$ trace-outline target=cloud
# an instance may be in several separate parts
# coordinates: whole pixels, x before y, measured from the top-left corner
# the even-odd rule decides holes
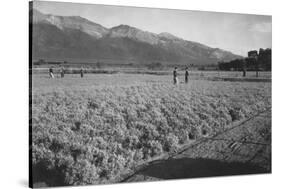
[[[250,31],[264,33],[271,33],[272,31],[272,23],[270,22],[261,22],[263,23],[258,23],[254,24],[250,27]]]

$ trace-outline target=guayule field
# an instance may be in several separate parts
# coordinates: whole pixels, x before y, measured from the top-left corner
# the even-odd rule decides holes
[[[105,183],[111,183],[123,173],[134,169],[135,166],[166,153],[175,151],[184,145],[190,144],[202,138],[213,136],[217,133],[226,130],[232,122],[251,117],[257,113],[271,108],[271,82],[245,82],[213,81],[209,79],[190,78],[190,82],[186,84],[172,85],[172,75],[122,74],[89,74],[82,78],[77,75],[67,75],[63,78],[49,79],[47,75],[35,74],[32,77],[32,161],[34,173],[34,182],[44,182],[47,186],[58,185],[73,185]],[[180,81],[183,81],[183,76],[179,76]]]

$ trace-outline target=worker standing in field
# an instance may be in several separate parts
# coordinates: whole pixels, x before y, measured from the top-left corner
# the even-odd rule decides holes
[[[53,67],[49,68],[49,74],[50,78],[54,78]]]
[[[84,76],[84,71],[82,67],[81,66],[80,73],[82,79]]]
[[[185,83],[188,83],[189,72],[188,71],[188,67],[186,67],[185,74]]]
[[[60,71],[61,77],[61,78],[65,78],[64,77],[65,72],[64,67],[61,67]]]
[[[173,72],[173,76],[174,84],[177,85],[178,84],[177,71],[177,67],[175,67]]]

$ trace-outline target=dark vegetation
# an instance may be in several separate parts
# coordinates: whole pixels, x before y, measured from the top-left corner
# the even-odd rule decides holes
[[[237,59],[227,62],[220,62],[219,61],[218,66],[220,70],[233,71],[244,71],[242,70],[255,71],[257,70],[262,71],[271,71],[271,49],[260,49],[258,55],[257,53],[257,57],[253,57],[249,56],[247,58],[241,59]],[[249,54],[251,52],[250,50]]]

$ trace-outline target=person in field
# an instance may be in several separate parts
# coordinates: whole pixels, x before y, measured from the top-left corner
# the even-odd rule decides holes
[[[49,68],[49,76],[50,78],[54,78],[53,67]]]
[[[173,73],[173,80],[175,85],[179,84],[178,83],[177,72],[177,67],[175,67]]]
[[[61,77],[61,78],[65,78],[64,77],[65,72],[64,67],[61,67],[60,71]]]
[[[84,76],[84,71],[82,67],[81,66],[80,73],[81,78],[85,77]]]
[[[188,83],[189,72],[188,71],[188,67],[186,67],[185,72],[185,83]]]

